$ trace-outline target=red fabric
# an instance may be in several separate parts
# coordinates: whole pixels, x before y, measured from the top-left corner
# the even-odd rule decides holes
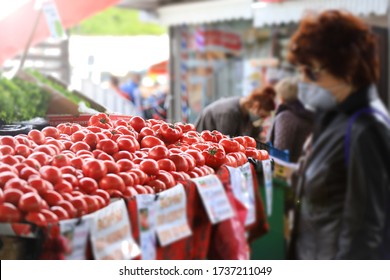
[[[219,260],[249,260],[249,247],[245,235],[245,229],[244,224],[246,216],[246,209],[237,200],[234,196],[231,187],[229,173],[226,167],[222,167],[218,170],[217,174],[223,184],[224,187],[229,200],[233,208],[235,215],[231,218],[213,226],[210,247],[209,245],[208,259]]]
[[[24,50],[38,13],[34,8],[35,1],[28,1],[27,3],[6,17],[0,20],[0,65],[2,65],[6,59],[11,58]],[[84,19],[119,2],[119,0],[55,0],[62,24],[65,29],[72,27]],[[33,37],[32,46],[42,41],[50,36],[49,29],[46,22],[45,16],[41,14],[38,25]]]

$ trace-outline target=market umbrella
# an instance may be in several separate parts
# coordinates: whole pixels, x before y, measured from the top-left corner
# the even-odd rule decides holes
[[[36,9],[36,0],[13,0],[11,1],[1,1],[0,6],[0,66],[7,59],[11,58],[19,53],[23,52],[27,46],[37,44],[50,36],[49,28],[44,16],[41,16],[40,12]],[[60,19],[64,29],[72,27],[84,19],[110,6],[117,4],[120,0],[53,0],[56,4]],[[9,13],[3,14],[9,8]]]

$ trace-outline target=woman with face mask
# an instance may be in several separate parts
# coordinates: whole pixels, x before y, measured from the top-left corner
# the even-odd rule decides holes
[[[257,120],[267,118],[275,108],[275,101],[274,101],[276,93],[272,87],[268,86],[255,89],[250,95],[243,97],[236,96],[232,97],[222,98],[208,105],[200,114],[195,124],[197,131],[200,132],[204,130],[217,130],[222,133],[231,137],[240,136],[250,136],[259,140],[260,128],[253,125],[253,123],[259,121]]]
[[[369,28],[358,18],[348,13],[334,10],[305,16],[291,39],[288,58],[297,68],[300,73],[299,98],[305,107],[317,113],[314,131],[310,139],[306,144],[300,166],[298,181],[295,186],[295,215],[289,253],[289,258],[302,259],[381,259],[390,257],[390,134],[388,113],[377,95],[374,84],[379,80],[379,59],[377,53],[377,40]]]

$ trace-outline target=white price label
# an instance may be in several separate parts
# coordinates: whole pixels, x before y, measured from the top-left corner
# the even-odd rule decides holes
[[[202,200],[211,223],[215,224],[230,218],[234,216],[234,212],[221,182],[216,175],[207,175],[207,176],[196,178],[191,179],[196,185],[199,193]]]
[[[142,260],[156,260],[156,243],[157,245],[156,236],[156,225],[155,227],[156,212],[155,195],[149,194],[142,194],[136,196],[137,205],[138,219],[140,234],[140,238],[141,254]]]
[[[267,215],[270,216],[272,215],[273,195],[273,191],[272,174],[271,162],[268,158],[268,160],[263,160],[262,163],[264,178],[265,189],[266,201],[266,205]]]
[[[57,39],[66,39],[66,34],[62,25],[59,13],[55,1],[46,1],[42,3],[42,10],[45,16],[49,29],[52,38]]]
[[[94,253],[95,259],[100,260],[110,259],[113,260],[126,260],[134,258],[140,254],[139,246],[136,244],[132,235],[130,222],[126,206],[122,199],[111,203],[106,207],[95,213],[91,228],[91,236],[92,248]]]
[[[192,233],[187,220],[187,208],[186,210],[187,203],[186,194],[182,184],[178,184],[178,185],[162,192],[158,194],[158,198],[156,202],[156,225],[157,235],[160,242],[161,246],[166,246],[176,241],[191,235]]]

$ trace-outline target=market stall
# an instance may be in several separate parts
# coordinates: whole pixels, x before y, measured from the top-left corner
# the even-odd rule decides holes
[[[192,125],[181,123],[169,124],[160,120],[145,120],[137,116],[111,116],[102,113],[93,115],[76,117],[72,116],[49,119],[50,125],[40,130],[34,129],[23,135],[0,137],[0,150],[2,154],[0,166],[0,238],[3,245],[0,249],[0,259],[250,259],[254,252],[251,244],[267,235],[269,228],[258,180],[262,180],[255,171],[259,166],[270,167],[271,162],[267,151],[256,149],[256,143],[253,138],[242,136],[230,139],[216,131],[197,133]],[[269,177],[269,170],[264,177]]]

